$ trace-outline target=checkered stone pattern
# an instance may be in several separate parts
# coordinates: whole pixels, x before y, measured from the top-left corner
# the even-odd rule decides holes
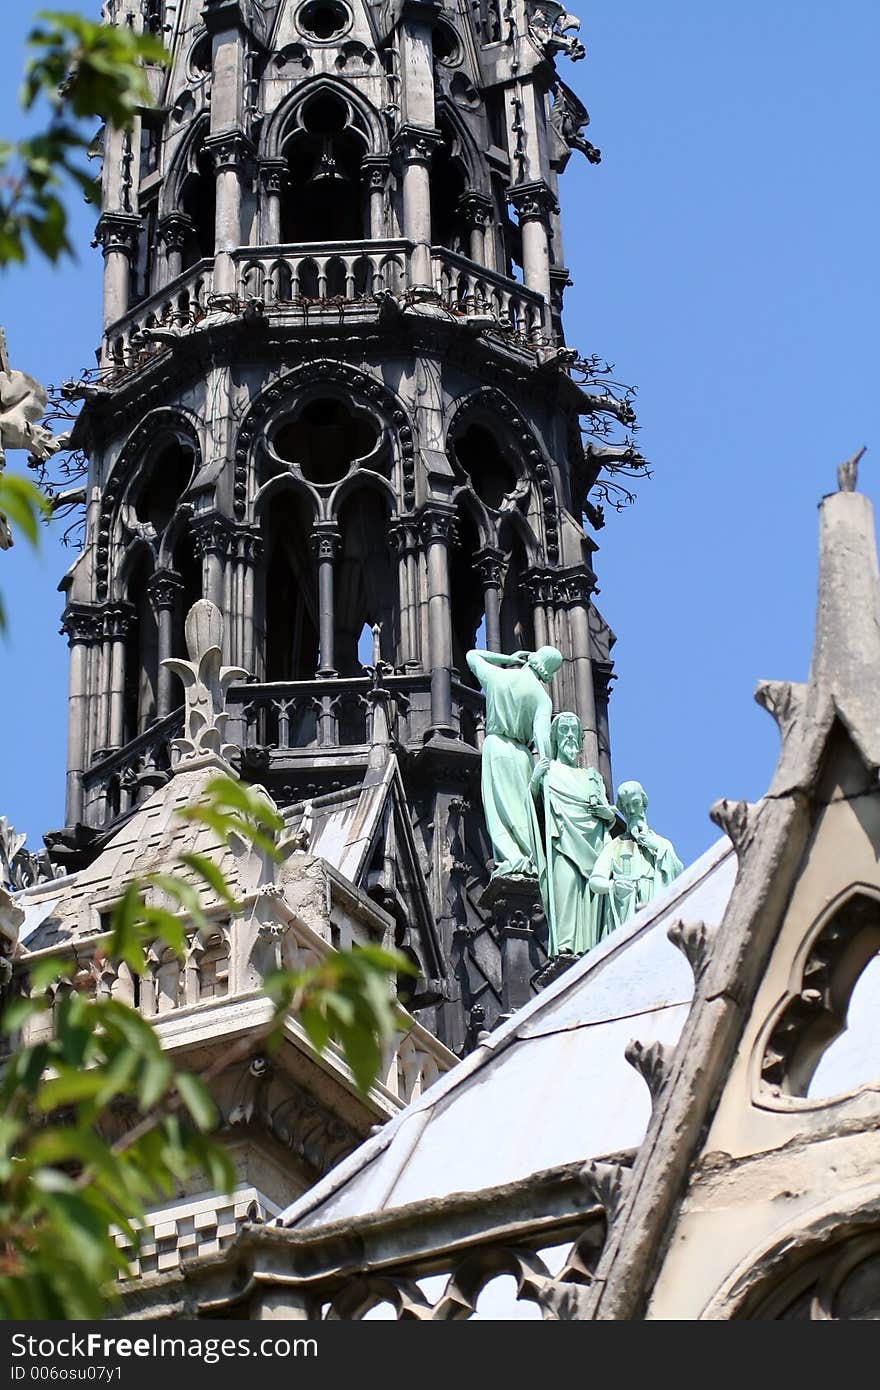
[[[121,1249],[131,1255],[130,1277],[166,1272],[179,1267],[183,1260],[198,1256],[216,1254],[228,1246],[246,1222],[259,1224],[271,1219],[279,1213],[280,1208],[251,1186],[240,1190],[228,1199],[219,1199],[215,1196],[153,1214],[150,1224],[146,1227],[139,1250],[136,1254],[125,1236],[117,1233],[117,1241]]]

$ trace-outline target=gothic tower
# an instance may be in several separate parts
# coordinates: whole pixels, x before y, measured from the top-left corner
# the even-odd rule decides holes
[[[583,56],[574,18],[547,0],[108,0],[109,22],[154,28],[172,53],[168,68],[151,72],[154,100],[129,134],[106,131],[100,243],[104,258],[104,328],[99,371],[87,386],[75,438],[90,457],[85,548],[64,581],[71,662],[67,824],[52,843],[71,867],[89,860],[136,805],[166,779],[183,693],[161,660],[183,653],[183,615],[206,595],[223,611],[227,662],[252,674],[230,692],[227,734],[239,746],[241,775],[262,782],[293,820],[307,812],[325,858],[360,844],[359,882],[396,920],[400,945],[414,954],[421,974],[412,1007],[451,1048],[466,1047],[469,1030],[522,1001],[541,962],[540,943],[482,902],[491,866],[478,795],[483,702],[463,658],[473,645],[508,651],[554,642],[567,656],[553,691],[556,707],[577,710],[587,731],[584,756],[610,779],[607,719],[611,634],[592,604],[594,547],[581,522],[600,452],[584,451],[579,418],[609,406],[577,385],[562,335],[563,255],[556,180],[573,147],[599,158],[580,133],[588,115],[555,72],[555,55]],[[368,832],[357,823],[363,788],[379,781],[386,751],[395,750],[403,781]]]

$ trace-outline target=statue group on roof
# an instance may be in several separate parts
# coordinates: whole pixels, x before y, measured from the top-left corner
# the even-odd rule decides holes
[[[481,790],[486,823],[495,862],[492,878],[536,878],[548,923],[548,954],[551,958],[582,955],[660,894],[684,869],[671,843],[647,826],[647,794],[636,780],[620,783],[615,806],[610,805],[602,776],[596,768],[579,766],[585,729],[576,713],[567,710],[554,715],[547,686],[564,661],[561,651],[547,645],[534,652],[499,653],[472,649],[466,659],[486,698],[486,733],[482,755]]]

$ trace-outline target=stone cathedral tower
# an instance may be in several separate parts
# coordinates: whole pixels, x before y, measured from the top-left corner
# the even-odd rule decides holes
[[[137,806],[167,779],[183,694],[162,659],[183,654],[183,617],[196,598],[209,597],[224,613],[226,661],[252,674],[230,692],[227,734],[239,748],[241,775],[262,782],[293,821],[308,818],[314,848],[388,911],[421,972],[412,1008],[454,1050],[528,996],[543,953],[521,905],[486,895],[490,864],[478,793],[483,704],[463,657],[475,643],[509,651],[554,642],[567,656],[553,692],[557,708],[576,709],[587,731],[584,755],[610,778],[607,714],[611,635],[592,604],[594,546],[580,523],[597,456],[584,452],[579,417],[600,407],[572,378],[561,322],[565,270],[556,181],[573,147],[599,157],[580,133],[588,115],[555,71],[555,55],[583,56],[574,18],[547,0],[107,0],[108,21],[158,31],[173,59],[152,74],[154,101],[130,134],[106,132],[100,242],[105,260],[103,344],[75,436],[90,458],[85,549],[64,581],[71,664],[67,828],[53,837],[54,851],[72,869],[89,862]]]

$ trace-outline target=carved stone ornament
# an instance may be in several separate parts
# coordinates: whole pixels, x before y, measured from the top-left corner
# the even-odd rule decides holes
[[[558,52],[566,53],[574,62],[584,58],[586,51],[582,43],[569,32],[580,30],[580,21],[575,15],[568,13],[562,5],[549,0],[532,0],[527,5],[527,17],[529,36],[547,58],[551,58]]]
[[[787,738],[801,716],[805,703],[807,687],[802,684],[780,681],[760,681],[756,688],[754,697],[757,703],[770,713],[776,722],[783,740]]]
[[[678,918],[668,929],[667,936],[670,942],[685,955],[691,967],[695,980],[702,974],[709,960],[717,929],[709,926],[702,921],[685,921]]]
[[[655,1101],[659,1094],[668,1073],[669,1065],[669,1052],[660,1041],[655,1041],[650,1044],[644,1044],[637,1040],[632,1040],[625,1049],[625,1059],[644,1079]]]
[[[227,714],[225,708],[226,692],[232,683],[246,679],[249,673],[242,668],[221,666],[223,622],[219,609],[208,600],[201,599],[193,605],[186,618],[185,632],[189,661],[167,657],[162,664],[181,678],[185,692],[184,734],[172,743],[181,764],[211,756],[228,759],[236,749],[231,745],[225,745],[222,740]]]
[[[60,447],[60,442],[54,438],[50,431],[36,423],[44,415],[47,405],[47,396],[43,387],[32,377],[9,366],[4,332],[0,327],[0,470],[5,466],[5,450],[9,448],[25,448],[33,459],[46,460]],[[5,517],[0,512],[0,550],[9,549],[13,543],[12,534]]]
[[[100,218],[96,228],[94,244],[100,246],[105,257],[112,251],[120,251],[130,258],[136,254],[139,234],[143,222],[139,216],[129,213],[104,213]]]
[[[574,92],[564,83],[559,81],[556,86],[549,121],[550,130],[556,147],[551,158],[552,165],[559,173],[564,169],[573,150],[580,150],[591,164],[601,163],[601,151],[582,135],[582,131],[590,124],[589,114]]]
[[[442,137],[439,131],[413,126],[403,126],[394,138],[393,147],[394,151],[405,164],[418,163],[429,164],[434,151],[442,142]]]
[[[757,807],[743,800],[731,801],[720,799],[713,804],[709,813],[711,819],[730,839],[738,856],[744,852],[754,837],[756,813]]]
[[[515,185],[507,191],[507,200],[513,207],[521,224],[530,220],[540,220],[546,223],[550,215],[559,211],[559,205],[553,193],[543,182],[537,181],[529,183]]]

